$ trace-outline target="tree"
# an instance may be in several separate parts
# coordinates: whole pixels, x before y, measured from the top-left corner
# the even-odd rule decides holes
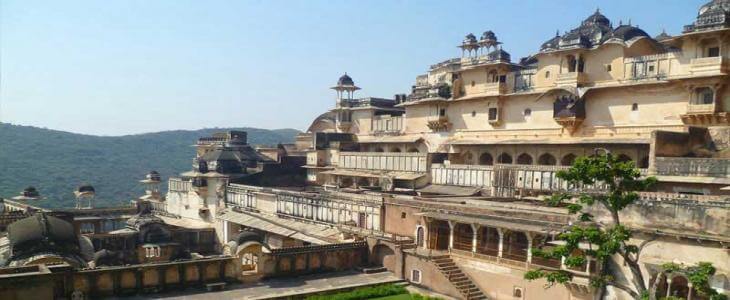
[[[631,161],[622,161],[608,152],[604,155],[578,158],[569,169],[558,172],[556,176],[566,181],[573,187],[572,191],[581,191],[583,192],[557,193],[547,199],[548,206],[564,206],[571,214],[578,214],[579,221],[568,227],[555,238],[565,242],[549,250],[533,249],[533,255],[548,259],[560,259],[565,258],[564,262],[567,267],[580,267],[588,263],[589,258],[595,259],[598,265],[604,265],[614,256],[621,256],[633,276],[629,286],[616,281],[607,268],[602,268],[602,272],[591,279],[591,285],[597,288],[612,286],[625,291],[635,298],[649,298],[649,293],[638,261],[642,250],[652,239],[648,239],[637,245],[629,243],[632,232],[621,223],[619,212],[639,199],[638,191],[646,190],[656,183],[655,177],[641,178],[640,172]],[[545,268],[528,271],[525,275],[525,279],[532,280],[543,278],[548,282],[548,287],[566,283],[572,279],[572,273],[564,270],[551,270]],[[604,228],[593,222],[594,215],[584,211],[584,208],[595,204],[600,205],[610,213],[613,223]],[[695,285],[695,290],[710,291],[707,277],[696,281],[703,286]],[[587,245],[587,249],[581,249],[580,244]],[[598,186],[603,187],[600,189],[592,189]],[[601,192],[589,192],[595,190]]]

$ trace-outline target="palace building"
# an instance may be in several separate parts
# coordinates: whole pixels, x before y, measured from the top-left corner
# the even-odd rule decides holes
[[[463,55],[430,65],[426,74],[418,75],[408,94],[398,94],[392,99],[354,96],[362,91],[351,75],[344,74],[336,81],[334,107],[315,118],[307,130],[297,136],[295,143],[263,148],[248,145],[245,132],[232,131],[198,139],[192,170],[168,179],[168,192],[159,192],[160,174],[151,172],[142,182],[148,187],[137,212],[114,213],[126,226],[105,232],[104,237],[70,232],[72,227],[43,212],[25,213],[19,203],[40,196],[29,188],[13,200],[5,201],[8,232],[6,264],[26,264],[36,248],[55,257],[67,255],[66,263],[84,272],[104,272],[105,268],[88,264],[95,261],[118,261],[117,251],[136,252],[134,263],[143,266],[178,259],[180,264],[202,264],[215,257],[222,260],[219,278],[249,282],[277,277],[355,269],[371,272],[390,272],[412,285],[460,299],[632,299],[629,293],[617,288],[596,289],[589,281],[609,269],[619,282],[644,281],[653,299],[672,296],[684,299],[705,299],[693,287],[688,274],[659,272],[667,261],[687,266],[710,261],[716,269],[708,284],[721,293],[730,293],[730,87],[730,0],[713,0],[700,7],[696,18],[672,36],[664,32],[652,35],[630,22],[614,22],[596,9],[575,26],[535,44],[534,54],[516,60],[494,32],[487,30],[454,42]],[[659,182],[652,190],[641,192],[637,201],[621,211],[622,224],[632,230],[632,242],[643,245],[642,255],[635,259],[643,274],[632,274],[620,256],[603,265],[589,259],[581,267],[568,267],[563,259],[546,259],[533,255],[533,249],[548,250],[562,243],[555,236],[579,220],[564,208],[548,206],[544,197],[563,191],[606,192],[602,185],[574,187],[555,176],[558,171],[568,169],[578,157],[607,154],[633,162],[643,176],[655,176]],[[568,283],[547,288],[545,280],[525,281],[525,272],[537,269],[568,271],[573,277]],[[174,232],[186,231],[215,245],[194,250],[190,239],[176,238]],[[590,207],[596,227],[610,224],[613,216],[601,207]],[[33,237],[17,240],[18,224],[31,224],[26,230],[53,233],[46,238]],[[83,243],[91,244],[99,259],[79,251]],[[72,212],[80,222],[87,218],[82,205]],[[30,239],[60,242],[29,246]],[[56,230],[34,229],[40,224],[60,228]],[[100,288],[77,289],[96,295]],[[179,284],[191,277],[177,276]]]

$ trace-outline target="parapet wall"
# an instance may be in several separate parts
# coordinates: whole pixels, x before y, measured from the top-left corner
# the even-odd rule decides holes
[[[368,253],[368,247],[366,241],[358,241],[358,242],[334,244],[314,246],[292,247],[288,248],[274,249],[269,253],[262,253],[257,265],[261,268],[258,273],[265,277],[274,277],[300,275],[303,274],[350,270],[363,266],[367,263]]]

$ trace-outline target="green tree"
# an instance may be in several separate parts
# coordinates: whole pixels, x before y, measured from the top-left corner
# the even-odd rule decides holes
[[[557,177],[566,181],[577,192],[555,194],[546,200],[549,205],[566,207],[571,214],[578,214],[578,221],[556,236],[556,238],[565,242],[549,250],[533,249],[534,256],[550,259],[560,259],[565,257],[565,265],[569,267],[582,267],[591,259],[595,259],[598,265],[604,265],[615,255],[620,256],[632,274],[632,278],[629,287],[617,281],[607,268],[603,268],[601,273],[591,278],[591,285],[597,288],[612,286],[625,291],[635,298],[648,298],[649,293],[638,261],[642,250],[652,239],[648,239],[637,245],[630,243],[631,233],[630,229],[622,225],[619,214],[624,208],[638,200],[639,196],[637,192],[648,189],[656,183],[656,179],[652,177],[642,178],[639,171],[631,161],[622,161],[608,152],[604,155],[578,158],[570,168],[557,173]],[[544,278],[548,283],[548,287],[566,283],[572,279],[572,273],[562,270],[539,269],[526,272],[525,278],[529,280]],[[607,226],[602,227],[593,222],[594,216],[584,210],[586,206],[599,205],[610,213],[613,223]],[[707,275],[706,271],[703,286],[695,285],[696,290],[708,291]],[[580,249],[581,244],[588,245],[587,249]],[[588,192],[592,190],[601,192]],[[702,283],[701,278],[697,283]]]

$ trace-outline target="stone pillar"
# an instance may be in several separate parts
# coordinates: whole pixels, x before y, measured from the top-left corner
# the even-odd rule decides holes
[[[503,247],[504,233],[502,229],[501,228],[497,228],[498,233],[499,237],[498,252],[498,257],[500,257],[500,259],[503,255]]]
[[[449,227],[449,245],[448,247],[450,252],[453,248],[454,240],[454,232],[455,222],[452,221],[448,221]]]
[[[693,285],[692,283],[688,281],[688,290],[689,288],[688,293],[687,300],[692,300],[693,292]]]
[[[526,232],[525,235],[526,235],[528,244],[527,245],[527,262],[529,265],[532,261],[532,245],[533,239],[532,235],[528,232]]]
[[[667,282],[667,286],[666,297],[669,297],[670,295],[671,288],[671,284],[673,279],[672,277],[668,277],[666,281]]]
[[[480,226],[477,224],[471,224],[472,232],[473,230],[472,249],[472,253],[476,253],[477,251],[478,235],[478,231]]]
[[[430,238],[429,235],[429,225],[428,220],[424,218],[423,228],[424,232],[424,238],[423,249],[429,249]]]

